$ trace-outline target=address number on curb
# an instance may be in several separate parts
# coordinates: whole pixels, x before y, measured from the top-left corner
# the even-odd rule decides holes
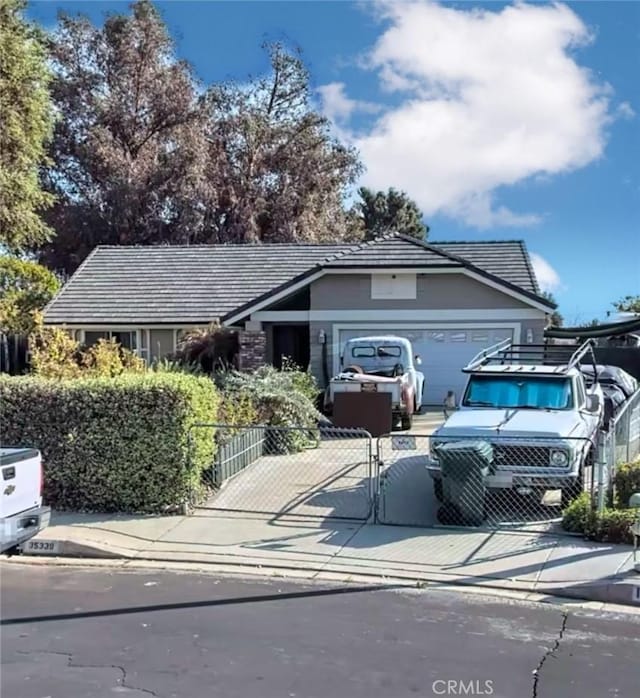
[[[61,545],[60,541],[30,540],[23,544],[22,549],[25,554],[39,555],[50,555],[60,553]]]

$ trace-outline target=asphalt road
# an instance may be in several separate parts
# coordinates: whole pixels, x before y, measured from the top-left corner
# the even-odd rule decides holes
[[[448,695],[559,698],[637,698],[640,675],[640,616],[604,616],[547,605],[534,605],[446,592],[267,581],[238,581],[196,574],[30,566],[2,563],[2,652],[1,693],[8,698],[142,698],[150,696],[185,698],[395,698]]]

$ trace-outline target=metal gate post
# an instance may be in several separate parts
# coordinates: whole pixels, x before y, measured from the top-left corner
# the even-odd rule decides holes
[[[597,479],[597,513],[601,515],[604,510],[605,506],[605,469],[607,466],[606,444],[607,440],[603,432],[599,432],[598,437],[598,441],[596,453]],[[609,481],[608,488],[611,484]]]
[[[374,523],[376,524],[380,523],[379,509],[381,504],[382,478],[382,466],[383,464],[381,450],[381,441],[379,436],[376,440],[376,452],[373,461],[375,470],[374,471]]]

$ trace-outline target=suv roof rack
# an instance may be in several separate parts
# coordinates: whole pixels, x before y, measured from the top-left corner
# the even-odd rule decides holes
[[[597,365],[594,351],[595,343],[593,339],[589,339],[581,345],[527,344],[513,344],[512,340],[507,339],[480,352],[463,368],[463,372],[467,373],[482,369],[489,371],[494,367],[500,366],[505,367],[500,372],[507,371],[509,366],[536,366],[536,373],[564,373],[587,362],[593,364],[594,370],[597,374]],[[544,367],[548,367],[548,371],[544,371]]]

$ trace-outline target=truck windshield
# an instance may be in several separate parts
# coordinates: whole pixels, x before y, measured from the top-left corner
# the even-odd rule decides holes
[[[462,405],[471,407],[478,406],[502,409],[512,408],[551,409],[557,410],[568,409],[573,406],[573,399],[572,388],[570,379],[562,377],[547,377],[497,376],[475,375],[470,378]]]

